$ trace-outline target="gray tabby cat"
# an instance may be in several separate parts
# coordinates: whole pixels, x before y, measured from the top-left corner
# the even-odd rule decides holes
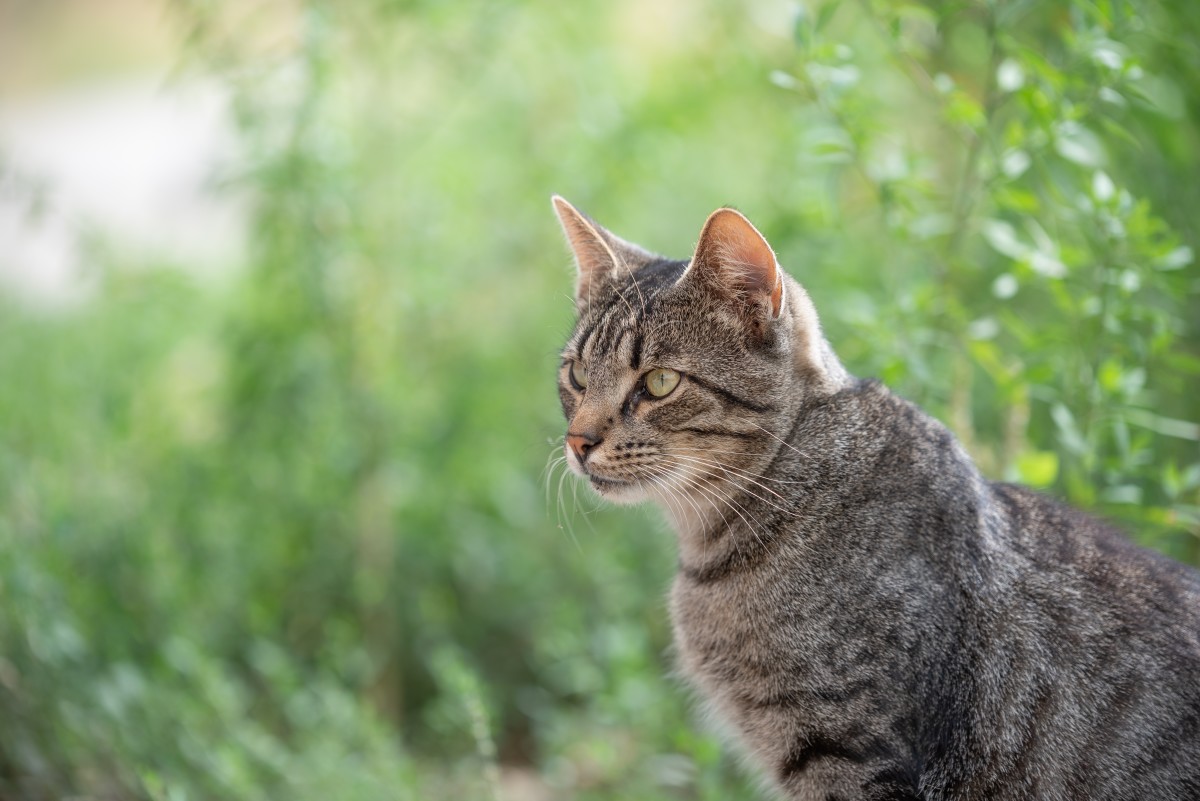
[[[578,263],[577,325],[563,352],[559,380],[569,464],[603,497],[624,504],[652,498],[665,508],[678,534],[680,565],[670,599],[680,666],[785,798],[807,799],[1200,799],[1200,573],[1133,545],[1104,524],[1022,487],[985,481],[948,430],[879,384],[849,376],[823,337],[809,295],[779,267],[768,243],[739,212],[721,208],[708,218],[691,261],[663,259],[618,238],[556,196],[553,202]]]

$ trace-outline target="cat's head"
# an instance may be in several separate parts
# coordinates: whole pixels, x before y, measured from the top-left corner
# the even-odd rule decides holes
[[[708,493],[711,500],[724,487],[761,472],[780,446],[800,403],[843,386],[848,377],[821,335],[816,313],[804,290],[781,269],[768,242],[743,215],[729,207],[716,210],[706,221],[691,260],[668,260],[618,238],[556,195],[552,201],[575,257],[578,273],[575,296],[578,321],[563,351],[558,381],[566,424],[565,453],[569,466],[606,499],[628,504],[652,497],[671,506]]]

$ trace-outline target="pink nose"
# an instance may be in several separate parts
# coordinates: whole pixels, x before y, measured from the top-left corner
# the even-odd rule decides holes
[[[567,433],[566,440],[567,445],[581,463],[585,461],[589,451],[599,444],[601,440],[589,434],[577,434]]]

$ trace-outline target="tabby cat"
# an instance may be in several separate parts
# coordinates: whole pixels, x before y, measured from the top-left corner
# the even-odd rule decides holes
[[[1200,573],[1133,545],[1104,524],[1023,487],[984,480],[949,430],[875,381],[852,378],[824,339],[809,295],[780,268],[765,238],[737,211],[723,207],[708,217],[690,261],[668,260],[621,240],[557,197],[552,200],[578,264],[577,324],[562,354],[558,388],[568,425],[564,446],[570,466],[603,497],[622,504],[651,499],[663,506],[678,534],[679,568],[670,596],[679,666],[783,798],[800,799],[1200,799]]]

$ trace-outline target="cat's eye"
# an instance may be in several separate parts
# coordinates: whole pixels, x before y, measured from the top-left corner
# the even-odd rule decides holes
[[[646,388],[650,395],[657,398],[665,397],[671,393],[680,382],[680,376],[677,371],[665,368],[657,368],[647,373],[644,380]]]
[[[587,384],[587,369],[580,361],[572,361],[569,370],[569,376],[575,389],[582,390],[586,388]]]

